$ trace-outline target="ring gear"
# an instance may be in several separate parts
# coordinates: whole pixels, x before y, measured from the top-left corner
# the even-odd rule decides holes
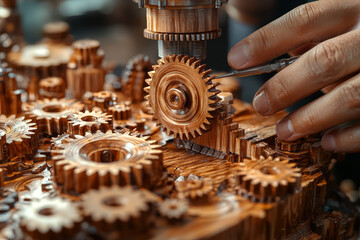
[[[9,117],[4,116],[6,115],[0,115],[0,129],[4,131],[6,136],[6,141],[5,148],[8,152],[11,157],[20,157],[25,155],[31,157],[35,155],[37,151],[38,145],[38,140],[36,124],[30,120],[26,120],[22,117],[17,118],[13,115]]]
[[[84,112],[79,112],[71,116],[68,120],[68,131],[70,136],[72,137],[75,135],[80,135],[85,136],[86,132],[95,133],[100,130],[100,131],[105,133],[106,132],[113,129],[113,121],[112,116],[105,113],[92,111],[93,112],[86,111]]]
[[[146,227],[146,221],[151,209],[149,204],[153,201],[147,197],[146,190],[136,190],[130,186],[121,187],[117,186],[113,186],[111,187],[102,187],[98,190],[92,190],[83,195],[82,196],[82,206],[84,214],[92,225],[96,226],[101,232],[109,232],[113,230],[124,231],[131,229],[137,229]]]
[[[150,78],[145,81],[150,85],[143,89],[150,94],[146,97],[153,111],[154,119],[169,134],[174,133],[175,137],[183,139],[190,139],[202,134],[210,128],[210,121],[214,116],[219,107],[218,103],[221,99],[216,95],[221,92],[215,88],[219,84],[213,84],[212,77],[207,77],[212,70],[204,70],[207,65],[200,65],[200,60],[181,55],[171,55],[163,58],[158,61],[159,65],[153,66],[154,71],[149,72]]]
[[[245,191],[240,192],[245,196],[257,201],[264,202],[274,202],[288,194],[295,193],[300,190],[300,184],[301,176],[300,169],[295,167],[295,163],[290,163],[286,160],[282,161],[278,158],[274,159],[270,157],[266,159],[262,157],[260,159],[256,160],[245,159],[244,162],[241,162],[237,173],[237,177],[239,181],[240,188]]]
[[[20,208],[18,212],[20,219],[20,225],[23,231],[33,239],[58,239],[59,237],[62,239],[70,239],[79,228],[82,218],[78,209],[69,200],[58,197],[57,198],[47,199],[42,199],[38,201],[32,201],[26,205],[24,204],[19,207]]]
[[[68,117],[75,113],[83,110],[84,105],[80,102],[74,100],[68,99],[44,99],[42,100],[38,100],[34,102],[30,103],[24,105],[26,117],[33,120],[37,123],[39,134],[46,134],[52,136],[56,136],[65,133],[67,130]]]
[[[62,150],[57,150],[58,155],[52,157],[55,161],[55,181],[63,187],[63,191],[67,193],[73,192],[78,193],[82,193],[100,186],[121,185],[134,185],[149,188],[156,185],[161,176],[163,168],[162,163],[162,152],[159,145],[154,145],[155,141],[148,141],[146,137],[144,138],[133,136],[128,133],[123,134],[117,133],[113,133],[109,131],[106,134],[99,132],[93,135],[88,134],[84,137],[81,136],[77,139],[70,140],[70,143],[65,145]]]

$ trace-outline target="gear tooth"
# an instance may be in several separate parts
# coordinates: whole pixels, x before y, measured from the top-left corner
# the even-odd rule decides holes
[[[149,85],[151,85],[151,83],[152,79],[150,78],[146,79],[145,78],[145,82]]]
[[[172,54],[171,56],[169,55],[167,56],[166,56],[163,58],[164,62],[164,63],[168,63],[172,62]]]
[[[165,61],[163,57],[162,59],[160,59],[156,62],[158,62],[157,68],[158,66],[158,68],[165,64]],[[154,70],[155,70],[155,69],[154,68]]]
[[[203,72],[206,68],[206,64],[203,64],[199,66],[198,65],[197,70],[199,74]]]
[[[154,75],[156,73],[154,72],[156,71],[149,71],[148,74],[151,79]],[[147,79],[144,80],[147,81]],[[150,85],[150,84],[149,83],[149,85]]]
[[[194,57],[192,57],[188,59],[186,63],[187,65],[191,66],[196,60],[196,58]]]
[[[211,74],[212,70],[210,69],[203,71],[201,74],[203,78],[206,78]],[[210,79],[205,79],[207,84],[207,82],[210,82],[208,81],[212,79]]]
[[[210,125],[211,124],[209,120],[208,119],[207,117],[204,121],[205,124]]]
[[[187,130],[186,132],[180,133],[180,139],[182,140],[186,140],[184,139],[189,140],[190,140],[190,134]]]
[[[144,91],[148,93],[150,92],[150,86],[146,86],[148,87],[144,87]]]
[[[149,95],[145,95],[144,98],[147,102],[148,100],[147,104],[150,104],[149,99],[150,101],[150,95],[148,94]]]
[[[197,129],[196,129],[192,131],[191,130],[189,135],[190,137],[192,139],[196,137],[196,133]]]
[[[196,68],[200,66],[201,60],[195,60],[197,61],[193,62],[191,66],[196,69]]]
[[[207,130],[207,128],[203,122],[200,127],[201,129],[206,130]],[[201,134],[200,133],[200,135],[201,135]]]
[[[158,70],[160,66],[158,65],[153,65],[152,67],[154,71]]]
[[[169,57],[170,62],[175,62],[176,60],[177,55],[175,54],[171,55]]]
[[[201,127],[195,130],[199,136],[202,135],[202,130],[201,130]],[[194,135],[194,139],[196,136]],[[194,134],[196,134],[194,133]]]
[[[177,56],[176,57],[175,61],[177,62],[181,62],[184,56],[185,55],[180,54]]]
[[[220,82],[212,82],[212,87],[215,88],[221,84]]]
[[[182,63],[186,64],[188,60],[190,57],[186,55],[182,57],[184,58],[181,59],[181,63]]]
[[[162,126],[163,130],[164,131],[165,131],[167,135],[171,135],[171,133],[170,129],[167,128]],[[160,122],[159,125],[161,125]]]

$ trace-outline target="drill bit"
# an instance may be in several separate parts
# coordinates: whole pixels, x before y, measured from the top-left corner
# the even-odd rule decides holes
[[[279,60],[269,63],[261,65],[260,65],[246,69],[234,71],[225,75],[217,76],[213,79],[216,79],[234,76],[235,77],[240,77],[238,78],[249,76],[257,75],[265,73],[277,72],[283,69],[297,60],[300,56],[297,56],[293,57]]]

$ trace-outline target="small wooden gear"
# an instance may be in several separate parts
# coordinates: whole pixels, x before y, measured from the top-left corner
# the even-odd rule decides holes
[[[19,213],[21,229],[32,239],[68,239],[74,236],[80,225],[82,220],[82,216],[76,206],[69,200],[58,197],[54,198],[42,199],[37,201],[33,201],[28,204],[21,204]]]
[[[67,93],[69,96],[80,100],[86,91],[97,92],[103,90],[105,78],[105,70],[102,66],[102,62],[104,57],[104,52],[100,49],[100,45],[99,41],[86,39],[84,40],[79,40],[74,42],[73,45],[74,54],[71,57],[66,71],[67,81],[68,86]]]
[[[39,92],[40,98],[50,98],[48,99],[56,98],[60,99],[65,97],[65,82],[62,78],[58,77],[48,77],[50,78],[45,78],[39,81]]]
[[[113,125],[113,120],[112,116],[106,113],[91,111],[93,112],[86,111],[84,112],[79,112],[75,114],[72,115],[68,120],[68,131],[70,135],[70,136],[79,135],[85,136],[86,133],[95,133],[99,131],[106,133],[108,130],[112,131]]]
[[[37,151],[38,145],[37,128],[35,123],[31,122],[31,120],[26,120],[22,117],[17,118],[13,115],[9,117],[4,116],[6,115],[0,115],[0,129],[4,131],[6,135],[6,147],[11,157],[17,157],[27,155],[33,156]]]
[[[212,78],[208,76],[212,70],[205,70],[206,65],[200,65],[200,61],[188,56],[178,55],[171,55],[159,60],[159,65],[153,66],[154,71],[148,73],[151,78],[146,80],[149,85],[144,90],[150,93],[147,97],[148,103],[152,108],[155,121],[169,134],[174,133],[175,137],[183,139],[190,139],[202,134],[209,129],[210,121],[214,116],[219,107],[218,103],[221,99],[216,95],[221,92],[215,88],[218,85],[212,83]]]
[[[145,79],[149,78],[148,72],[152,70],[151,64],[148,56],[139,55],[134,57],[127,63],[126,68],[123,75],[122,84],[122,88],[126,96],[131,102],[135,103],[139,103],[143,101],[145,94],[143,88],[146,86]]]
[[[69,99],[44,99],[42,100],[38,100],[34,102],[24,104],[23,107],[24,108],[26,117],[33,120],[37,123],[39,134],[44,134],[48,135],[53,136],[64,133],[67,129],[68,117],[75,113],[83,110],[84,106],[81,102]]]
[[[84,210],[84,214],[87,218],[90,224],[97,227],[100,232],[107,233],[115,230],[116,231],[124,232],[135,229],[139,230],[143,228],[151,210],[150,203],[151,202],[146,195],[146,190],[137,190],[130,186],[121,187],[117,186],[110,187],[102,187],[98,190],[92,190],[83,195],[81,204]]]
[[[300,169],[296,167],[294,163],[289,163],[285,160],[280,162],[279,158],[273,159],[270,157],[266,159],[262,157],[256,160],[246,159],[240,163],[240,167],[237,174],[240,188],[244,191],[241,192],[244,196],[256,201],[267,202],[272,202],[282,198],[288,194],[292,194],[298,192],[300,188],[300,184],[301,176]]]

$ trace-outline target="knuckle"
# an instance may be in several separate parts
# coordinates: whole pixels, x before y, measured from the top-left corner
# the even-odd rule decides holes
[[[260,28],[254,36],[253,34],[253,39],[249,40],[252,42],[254,42],[258,44],[256,47],[259,47],[259,49],[263,49],[261,48],[267,49],[269,48],[271,44],[271,40],[274,39],[271,35],[271,32],[265,28]]]
[[[310,110],[306,111],[305,111],[303,115],[303,121],[302,121],[304,124],[302,128],[303,132],[317,132],[317,127],[318,129],[317,122],[317,115],[312,111],[308,111]]]
[[[342,88],[342,92],[341,97],[343,97],[347,103],[350,109],[359,109],[360,107],[360,85],[358,82],[357,84],[355,83],[349,82]]]
[[[289,23],[293,26],[300,28],[300,30],[304,30],[304,32],[308,29],[312,27],[314,24],[316,16],[316,8],[310,3],[306,4],[304,4],[297,7],[293,10],[294,11],[289,12],[288,17]]]
[[[281,107],[285,103],[289,102],[291,96],[289,96],[289,91],[288,86],[283,78],[278,77],[274,77],[273,81],[272,82],[272,88],[271,86],[272,91],[270,91],[276,94],[272,94],[274,103],[272,104],[275,104]]]
[[[340,64],[342,57],[342,51],[336,44],[332,43],[325,43],[316,47],[309,56],[308,65],[309,63],[309,69],[317,80],[321,80],[326,81],[329,77],[333,77],[334,73],[338,72]]]

